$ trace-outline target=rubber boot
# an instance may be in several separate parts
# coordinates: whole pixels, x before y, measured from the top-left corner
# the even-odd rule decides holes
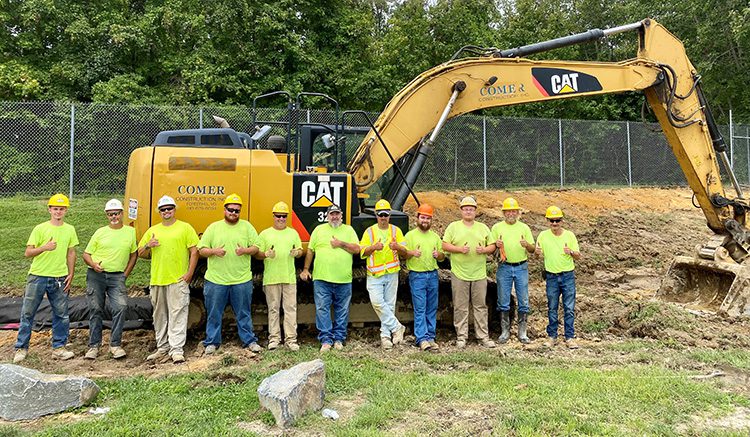
[[[527,313],[518,313],[518,339],[521,343],[525,344],[529,344],[530,340],[527,335]]]
[[[509,340],[510,334],[510,316],[509,311],[501,311],[501,334],[498,339],[499,343],[504,344]]]

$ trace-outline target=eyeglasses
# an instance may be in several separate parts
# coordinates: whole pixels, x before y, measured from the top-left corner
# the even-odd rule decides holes
[[[105,214],[109,217],[113,217],[118,216],[123,212],[121,211],[117,211],[113,212],[108,212]]]
[[[174,210],[174,207],[172,206],[167,206],[169,207],[165,207],[159,208],[160,213],[161,212],[168,212]]]
[[[242,209],[237,209],[233,208],[225,207],[225,210],[230,213],[239,214],[241,210]]]
[[[274,214],[274,217],[277,218],[282,219],[286,219],[287,217],[287,215]]]
[[[561,218],[557,218],[555,219],[548,219],[550,223],[558,223],[562,221],[562,219]]]
[[[386,212],[381,212],[377,213],[377,216],[380,217],[389,217],[390,215],[390,213]]]

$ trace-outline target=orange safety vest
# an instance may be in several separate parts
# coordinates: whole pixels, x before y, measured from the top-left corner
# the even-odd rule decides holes
[[[394,267],[400,267],[400,262],[397,251],[392,251],[393,258],[389,260],[380,260],[381,264],[376,264],[375,256],[376,250],[367,258],[367,271],[371,274],[378,274]],[[396,241],[397,237],[397,229],[395,225],[389,224],[391,233],[392,241]],[[372,243],[375,243],[375,238],[373,228],[378,225],[374,225],[366,229]]]

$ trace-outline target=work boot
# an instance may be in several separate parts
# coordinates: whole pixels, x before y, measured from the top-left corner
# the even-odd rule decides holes
[[[547,341],[545,343],[546,347],[550,348],[551,349],[555,348],[555,347],[557,343],[557,337],[548,337]]]
[[[437,344],[435,340],[430,340],[429,343],[432,351],[437,351],[440,349],[438,344]]]
[[[501,334],[498,339],[499,343],[503,344],[508,342],[510,335],[510,322],[509,311],[501,311]]]
[[[422,351],[426,351],[431,349],[432,347],[429,341],[424,340],[419,343],[419,347]]]
[[[403,342],[404,336],[406,330],[405,326],[402,325],[400,328],[393,333],[393,344],[400,344]]]
[[[344,348],[344,346],[342,342],[340,341],[335,341],[333,347],[336,350],[343,350]]]
[[[579,346],[577,342],[574,338],[566,338],[565,341],[565,343],[568,349],[577,349],[580,347]]]
[[[247,346],[247,347],[251,352],[255,353],[259,353],[262,351],[262,347],[256,342],[254,342]]]
[[[496,343],[490,339],[488,338],[485,339],[480,341],[480,343],[483,347],[491,349],[496,347]]]
[[[391,350],[393,347],[393,345],[392,340],[386,337],[381,337],[381,345],[384,350]]]
[[[83,357],[85,358],[83,359],[94,360],[98,357],[99,347],[95,346],[94,347],[90,347]]]
[[[268,347],[267,345],[268,350],[274,350],[278,348],[279,346],[279,342],[275,341],[271,341],[270,343],[269,341]]]
[[[530,340],[527,335],[527,319],[528,313],[518,313],[518,340],[523,344],[529,344]]]
[[[214,345],[209,345],[205,347],[204,351],[204,355],[211,355],[215,353],[217,349],[218,348]]]
[[[174,353],[176,354],[172,354],[171,358],[174,364],[175,363],[176,364],[185,362],[185,359],[183,354],[179,353]]]
[[[289,342],[286,344],[289,349],[294,352],[299,351],[300,347],[299,346],[296,342]]]
[[[74,357],[74,353],[70,351],[69,351],[63,346],[64,347],[54,348],[52,353],[53,357],[59,359],[64,360],[68,360]]]
[[[325,353],[330,351],[332,347],[333,346],[329,343],[323,343],[321,346],[320,351],[321,353]]]
[[[155,352],[147,356],[146,361],[154,361],[158,360],[167,356],[167,352],[159,349],[158,348]]]
[[[115,359],[119,359],[123,358],[127,355],[125,350],[122,347],[118,346],[110,346],[110,347],[109,351],[113,358]]]
[[[456,343],[456,347],[459,349],[464,349],[466,346],[466,341],[464,340],[457,340]]]
[[[16,364],[22,361],[26,358],[27,354],[27,349],[19,348],[18,350],[17,348],[14,356],[13,363]]]

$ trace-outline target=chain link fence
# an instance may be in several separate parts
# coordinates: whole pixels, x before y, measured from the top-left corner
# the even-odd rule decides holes
[[[452,119],[444,127],[417,183],[417,189],[498,189],[511,187],[593,185],[634,186],[685,185],[685,179],[658,125],[649,123],[490,117],[466,115]],[[201,107],[134,106],[37,102],[0,102],[0,196],[21,194],[46,196],[54,192],[65,192],[74,195],[100,193],[123,193],[129,155],[135,148],[151,145],[158,131],[210,127],[216,126],[210,115],[218,115],[226,119],[235,129],[252,133],[254,119],[252,108],[232,106]],[[743,184],[750,184],[750,125],[721,126],[722,133],[731,145],[730,154],[738,180]],[[336,112],[327,110],[303,110],[292,113],[283,109],[260,108],[255,113],[256,122],[277,122],[272,125],[274,134],[286,135],[287,129],[283,124],[296,117],[299,121],[333,125],[336,121]],[[347,114],[344,121],[347,126],[368,126],[362,114]],[[351,158],[362,136],[347,135],[346,156]],[[373,122],[378,114],[368,113]]]

